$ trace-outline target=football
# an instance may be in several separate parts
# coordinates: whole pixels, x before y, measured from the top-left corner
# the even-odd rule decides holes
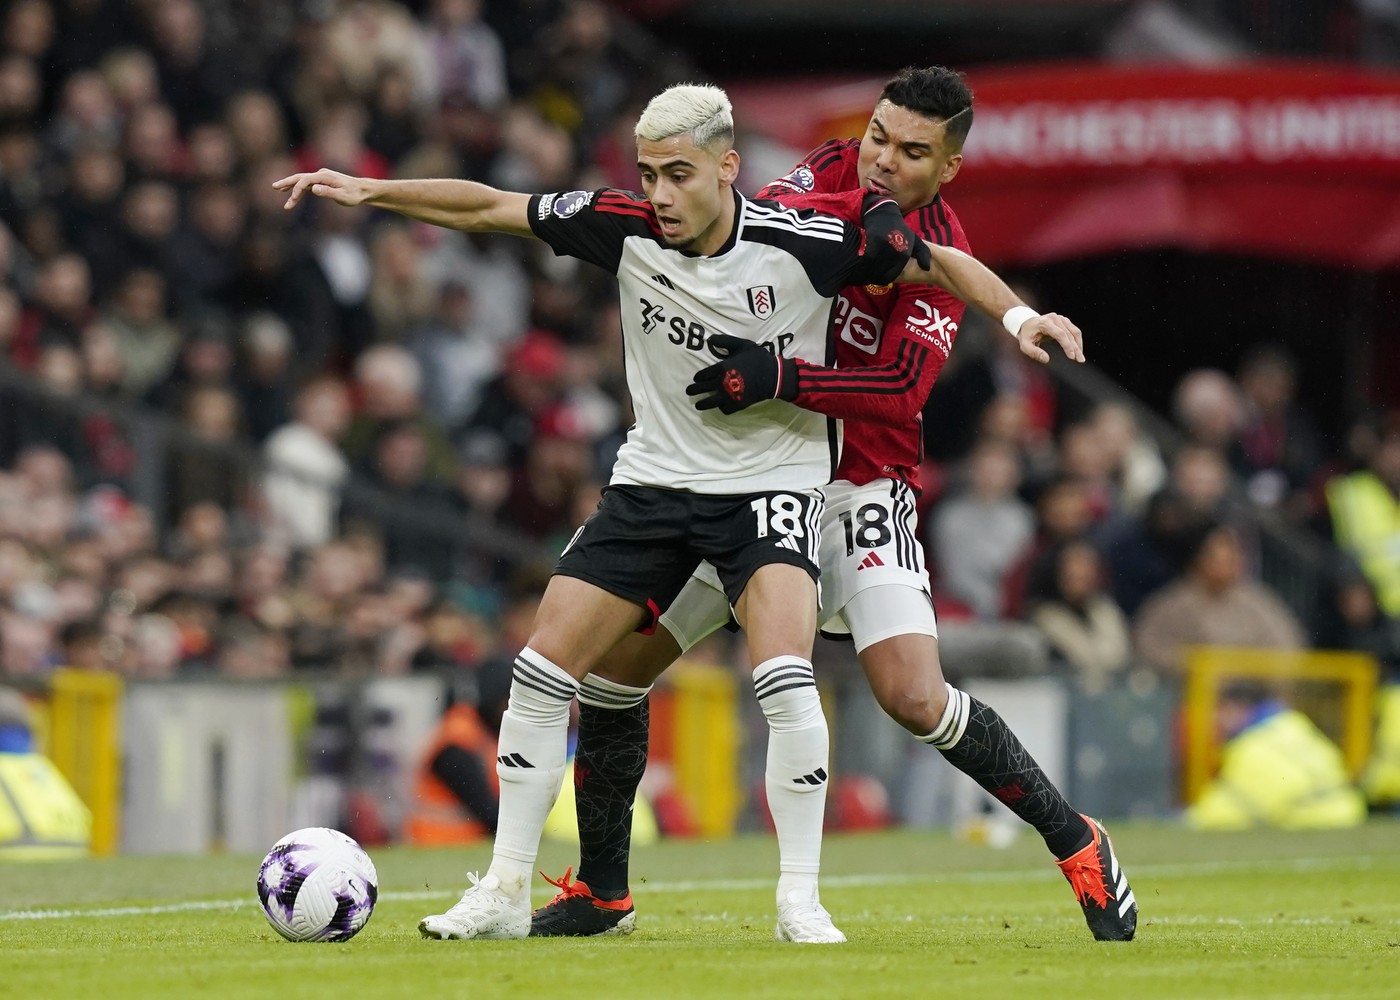
[[[257,890],[261,908],[269,923],[281,936],[291,941],[347,941],[359,931],[370,918],[378,896],[377,872],[369,856],[353,838],[330,828],[313,827],[294,831],[277,842],[264,858],[258,875]]]

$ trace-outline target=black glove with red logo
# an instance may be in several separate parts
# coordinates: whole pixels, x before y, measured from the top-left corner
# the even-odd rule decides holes
[[[888,258],[889,268],[885,282],[893,281],[899,275],[910,256],[926,271],[931,269],[932,255],[926,243],[906,224],[896,201],[888,195],[868,189],[862,200],[863,225],[866,233],[866,255],[882,263]]]
[[[795,359],[781,357],[760,344],[725,334],[714,334],[709,340],[710,348],[722,356],[721,360],[698,371],[686,391],[687,395],[701,397],[694,402],[697,410],[719,409],[721,413],[728,415],[741,411],[757,403],[774,399],[792,400],[796,398],[798,378]]]

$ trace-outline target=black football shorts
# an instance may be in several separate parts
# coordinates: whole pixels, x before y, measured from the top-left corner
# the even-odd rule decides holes
[[[777,491],[739,495],[709,495],[652,487],[617,485],[605,487],[598,508],[577,532],[556,564],[555,573],[578,578],[648,609],[647,627],[673,602],[702,560],[708,560],[715,568],[730,604],[735,604],[754,572],[761,566],[776,563],[797,565],[817,581],[822,497],[818,491]]]

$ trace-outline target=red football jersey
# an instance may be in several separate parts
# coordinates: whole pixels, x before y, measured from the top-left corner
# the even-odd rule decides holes
[[[847,287],[838,296],[832,332],[835,346],[835,369],[798,361],[799,383],[796,405],[844,420],[844,446],[836,477],[862,486],[880,478],[900,479],[917,491],[923,450],[922,410],[935,381],[950,355],[965,305],[942,287],[905,284]],[[853,221],[859,220],[862,186],[857,170],[860,139],[830,140],[809,153],[793,171],[765,187],[758,195],[798,207],[816,207]],[[906,215],[906,224],[929,242],[971,252],[959,221],[940,194],[933,203]]]

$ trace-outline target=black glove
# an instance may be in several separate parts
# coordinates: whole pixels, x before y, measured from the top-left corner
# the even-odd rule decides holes
[[[932,255],[926,243],[906,225],[896,201],[888,195],[868,189],[862,200],[863,223],[866,233],[866,255],[881,264],[889,263],[884,281],[892,281],[897,277],[911,256],[926,271],[931,269]]]
[[[687,395],[701,397],[694,402],[697,410],[718,409],[725,415],[733,414],[760,402],[773,399],[794,400],[797,394],[797,367],[795,359],[781,357],[757,343],[725,334],[714,334],[709,341],[710,347],[723,356],[721,360],[698,371],[686,391]]]

